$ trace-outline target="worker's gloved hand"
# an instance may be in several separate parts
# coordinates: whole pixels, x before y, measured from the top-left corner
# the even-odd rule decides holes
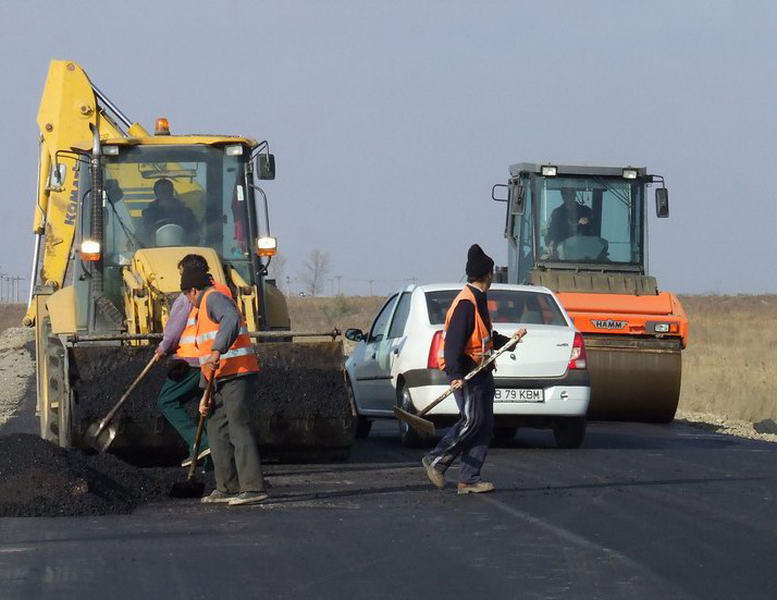
[[[208,370],[211,374],[217,370],[219,366],[220,360],[220,352],[215,350],[210,352],[210,354],[207,360],[204,364],[204,368]]]
[[[199,406],[199,411],[200,415],[204,416],[208,416],[210,412],[211,408],[211,400],[207,393],[204,393],[200,401]]]
[[[452,381],[451,382],[451,388],[455,389],[459,389],[463,387],[464,381],[463,379],[456,379]]]

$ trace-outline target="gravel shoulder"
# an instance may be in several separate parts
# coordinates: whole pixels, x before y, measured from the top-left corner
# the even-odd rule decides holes
[[[27,328],[10,328],[0,333],[0,425],[5,424],[22,405],[28,393],[33,393],[35,367],[33,354],[30,344],[34,338],[34,330]]]
[[[678,410],[675,418],[675,422],[706,430],[748,439],[777,443],[777,424],[772,419],[767,419],[754,423],[748,421],[733,419],[725,416],[707,413]]]

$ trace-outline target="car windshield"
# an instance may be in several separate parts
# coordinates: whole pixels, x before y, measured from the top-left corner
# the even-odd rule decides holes
[[[538,247],[540,260],[581,263],[582,262],[640,264],[642,259],[642,225],[643,221],[642,194],[643,182],[612,177],[577,177],[537,177],[533,191],[537,199]]]
[[[487,292],[489,313],[493,324],[504,323],[537,324],[567,326],[566,321],[558,305],[550,294],[542,292],[492,289]],[[446,313],[460,289],[425,292],[429,320],[432,325],[444,325]]]
[[[243,186],[244,155],[228,155],[222,147],[196,146],[120,147],[118,155],[104,157],[104,185],[107,198],[105,214],[105,260],[107,266],[128,264],[135,250],[143,247],[177,246],[186,245],[212,247],[227,261],[249,260],[246,191]]]

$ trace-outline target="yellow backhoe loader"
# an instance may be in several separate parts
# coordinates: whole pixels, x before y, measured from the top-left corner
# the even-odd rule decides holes
[[[85,446],[84,435],[89,423],[103,416],[152,355],[179,289],[178,261],[188,253],[199,253],[207,259],[214,279],[228,285],[254,339],[262,367],[254,414],[261,445],[270,450],[315,452],[334,457],[346,456],[352,442],[352,412],[344,386],[341,342],[336,340],[299,342],[293,340],[321,334],[292,331],[285,299],[266,274],[277,244],[270,234],[267,197],[256,181],[275,177],[275,161],[268,144],[243,137],[216,135],[171,135],[168,120],[157,118],[154,135],[126,117],[90,80],[78,63],[54,60],[50,65],[37,119],[40,130],[40,160],[34,222],[35,250],[26,325],[36,330],[37,389],[41,436],[64,447]],[[165,370],[159,367],[138,388],[119,416],[119,432],[111,450],[138,462],[168,462],[184,456],[187,450],[154,406]]]

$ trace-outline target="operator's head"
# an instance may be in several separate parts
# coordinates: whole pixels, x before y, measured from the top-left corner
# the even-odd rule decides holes
[[[181,271],[181,284],[180,282],[181,291],[193,302],[200,291],[212,285],[210,276],[206,271],[199,267],[190,265],[184,267]]]
[[[196,254],[188,254],[179,261],[178,266],[179,273],[183,273],[183,270],[187,268],[197,268],[206,272],[209,272],[209,266],[206,259],[200,255]]]
[[[494,261],[490,257],[486,255],[478,244],[474,244],[469,248],[465,271],[466,273],[468,282],[473,283],[477,282],[484,284],[486,289],[490,288],[493,278]]]
[[[576,190],[571,188],[562,188],[561,191],[562,198],[565,206],[570,207],[575,203],[576,199]]]
[[[168,179],[163,178],[156,181],[153,188],[155,196],[160,202],[165,203],[172,201],[174,198],[174,187],[172,182]]]

